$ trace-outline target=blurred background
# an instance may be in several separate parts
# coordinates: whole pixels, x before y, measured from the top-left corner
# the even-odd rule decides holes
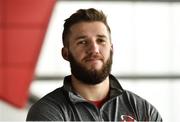
[[[34,4],[37,8],[42,7],[41,3],[46,5],[42,2],[46,1],[49,7],[43,11],[49,14],[43,17],[47,20],[47,22],[39,21],[45,23],[38,27],[31,24],[22,27],[31,28],[36,28],[36,31],[32,35],[39,33],[41,34],[39,30],[37,33],[37,28],[42,28],[42,38],[38,37],[38,39],[43,42],[36,43],[37,50],[30,48],[30,53],[32,49],[35,53],[31,65],[30,75],[24,74],[22,72],[14,79],[19,79],[24,78],[23,75],[28,76],[24,91],[26,91],[28,95],[25,94],[21,104],[21,91],[19,91],[20,97],[8,92],[3,92],[7,86],[4,82],[8,81],[11,89],[21,89],[24,81],[18,84],[12,79],[8,80],[8,78],[3,75],[7,75],[5,68],[10,67],[2,57],[6,57],[7,51],[2,51],[7,49],[7,41],[5,41],[8,37],[0,35],[0,59],[0,99],[0,121],[24,121],[30,106],[46,94],[61,86],[62,86],[63,77],[71,73],[68,62],[64,60],[61,55],[62,41],[62,33],[64,20],[77,10],[81,8],[95,8],[103,11],[107,16],[112,33],[112,40],[114,48],[114,55],[113,59],[112,72],[119,80],[123,88],[132,91],[152,103],[158,110],[163,118],[164,122],[171,122],[169,121],[179,122],[180,120],[178,116],[178,109],[180,109],[180,94],[179,96],[180,88],[180,30],[180,1],[166,0],[120,0],[116,1],[100,0],[89,0],[83,1],[79,0],[68,0],[64,1],[58,0],[49,4],[50,1],[46,0],[40,0],[39,7]],[[1,21],[0,30],[1,34],[8,34],[3,31],[10,28],[5,22]],[[0,11],[5,10],[3,5],[11,4],[9,0],[6,2],[2,0],[0,3]],[[28,36],[25,36],[26,43],[25,50],[33,43]],[[10,96],[20,103],[17,103],[8,99],[1,95]],[[14,48],[15,42],[9,41],[10,47]],[[39,17],[39,15],[34,12],[31,17]],[[10,63],[16,68],[17,63]],[[34,10],[30,6],[28,10]],[[22,30],[20,36],[24,35]],[[8,14],[3,16],[8,18]],[[16,6],[17,2],[12,4]],[[21,43],[17,46],[21,47]],[[23,53],[23,49],[19,51]],[[16,51],[15,49],[11,56]],[[16,55],[15,57],[12,59],[16,59]]]

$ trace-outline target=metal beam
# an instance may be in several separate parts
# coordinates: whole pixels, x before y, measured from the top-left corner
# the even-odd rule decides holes
[[[129,74],[125,75],[116,75],[115,74],[116,78],[121,79],[138,80],[157,80],[155,79],[159,80],[157,79],[168,80],[173,80],[180,79],[180,74],[164,74],[160,75],[154,74],[137,74],[139,75],[133,74]],[[53,80],[51,81],[56,80],[63,80],[64,78],[64,76],[58,75],[60,76],[55,75],[57,76],[36,76],[34,80],[42,81],[47,80]]]

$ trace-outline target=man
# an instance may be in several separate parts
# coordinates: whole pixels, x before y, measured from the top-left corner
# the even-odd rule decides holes
[[[162,121],[162,119],[155,107],[142,98],[131,92],[123,89],[116,78],[110,74],[112,62],[113,46],[111,40],[111,33],[110,28],[107,23],[106,17],[103,12],[92,8],[88,9],[79,9],[76,13],[72,14],[69,18],[65,20],[63,35],[63,42],[62,55],[64,59],[70,62],[71,70],[71,75],[64,77],[64,85],[42,98],[30,108],[27,118],[27,121],[39,121],[37,120],[46,121],[104,121]]]

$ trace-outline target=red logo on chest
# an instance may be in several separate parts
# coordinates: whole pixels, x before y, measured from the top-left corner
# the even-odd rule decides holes
[[[121,122],[137,122],[134,118],[128,115],[121,115]]]

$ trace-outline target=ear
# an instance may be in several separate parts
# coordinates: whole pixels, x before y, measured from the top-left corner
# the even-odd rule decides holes
[[[65,60],[69,61],[69,57],[68,59],[69,56],[69,53],[68,48],[64,47],[63,47],[61,51],[62,56]]]
[[[111,49],[113,53],[113,44],[111,42]]]

